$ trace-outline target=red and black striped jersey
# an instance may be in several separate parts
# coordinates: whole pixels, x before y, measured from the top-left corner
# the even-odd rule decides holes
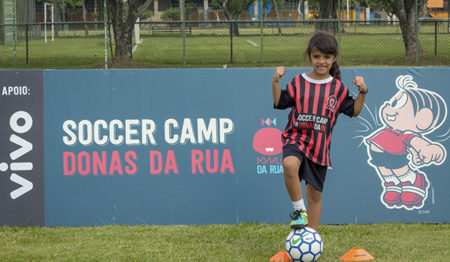
[[[281,93],[281,96],[278,104],[275,108],[280,109],[291,108],[288,118],[288,122],[282,136],[283,146],[290,144],[297,145],[300,150],[310,159],[314,162],[323,166],[331,166],[330,153],[330,146],[332,131],[336,123],[339,114],[342,113],[352,117],[354,113],[354,99],[350,94],[348,88],[340,81],[332,77],[322,80],[316,80],[309,78],[305,73],[295,76],[292,80]]]

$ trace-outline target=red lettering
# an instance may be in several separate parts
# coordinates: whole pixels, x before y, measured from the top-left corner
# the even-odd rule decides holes
[[[88,152],[84,151],[83,151],[79,153],[77,158],[78,164],[78,170],[81,175],[85,176],[89,174],[90,170],[90,157]],[[83,163],[85,163],[85,167],[83,169]],[[83,158],[84,156],[85,160],[83,162]]]
[[[164,173],[167,174],[168,174],[171,169],[174,173],[174,174],[178,174],[178,170],[176,162],[175,155],[173,150],[168,150]]]
[[[137,168],[136,164],[132,161],[137,159],[137,154],[133,151],[127,151],[125,155],[125,160],[128,165],[128,166],[125,167],[125,172],[130,175],[134,175],[135,174],[137,170]]]
[[[203,152],[199,150],[192,150],[191,153],[191,158],[192,172],[193,174],[197,174],[197,167],[201,174],[204,174],[204,172],[203,168],[201,164],[203,160]]]
[[[133,161],[137,159],[137,154],[133,151],[126,152],[123,159],[121,157],[119,151],[112,151],[110,159],[108,156],[108,151],[103,151],[99,152],[95,151],[91,152],[83,151],[76,154],[72,152],[63,152],[63,174],[66,176],[73,175],[77,172],[83,176],[88,176],[90,173],[96,176],[100,174],[105,175],[112,175],[117,174],[122,175],[124,174],[124,170],[122,166],[122,162],[124,159],[126,164],[125,168],[125,172],[130,175],[134,175],[137,171],[136,163]]]
[[[221,165],[221,169],[220,171],[221,173],[225,173],[225,170],[228,169],[230,173],[234,173],[234,169],[231,157],[231,154],[229,150],[227,149],[225,149],[223,153],[222,161]]]
[[[281,166],[282,162],[281,159],[278,157],[274,157],[270,159],[270,164],[280,164]]]
[[[150,151],[150,174],[154,175],[155,174],[160,174],[162,170],[162,154],[158,151]],[[155,162],[155,158],[156,156],[156,160]],[[156,162],[158,163],[155,163]]]
[[[302,128],[312,128],[314,127],[314,123],[310,122],[298,122],[298,126]]]
[[[218,168],[218,150],[213,150],[213,166],[211,169],[211,150],[206,150],[206,169],[209,173],[213,173],[217,172]]]
[[[123,171],[119,155],[118,151],[113,151],[112,153],[110,166],[109,170],[109,174],[112,175],[117,171],[119,175],[123,175]]]
[[[266,164],[268,160],[267,159],[266,157],[257,157],[257,164]]]
[[[100,169],[100,173],[103,175],[106,175],[107,173],[106,168],[107,170],[107,163],[106,156],[106,152],[104,151],[101,152],[101,160],[98,153],[99,152],[94,151],[93,154],[93,173],[94,175],[98,175],[98,169]]]
[[[205,154],[199,150],[192,150],[191,155],[192,173],[195,174],[199,173],[203,174],[205,173],[204,168],[205,167],[208,174],[213,174],[218,172],[220,166],[220,173],[231,172],[229,173],[234,173],[234,168],[232,160],[230,151],[228,149],[224,149],[220,164],[219,161],[219,150],[205,150]],[[206,163],[203,162],[205,158]]]
[[[76,167],[76,161],[75,154],[72,152],[63,152],[63,174],[66,175],[72,175],[75,173]]]

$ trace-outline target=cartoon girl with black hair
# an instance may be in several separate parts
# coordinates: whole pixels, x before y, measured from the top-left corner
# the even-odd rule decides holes
[[[418,168],[433,164],[438,165],[442,164],[446,157],[446,149],[439,143],[431,141],[425,136],[439,128],[445,120],[447,115],[446,103],[440,95],[432,91],[418,88],[411,75],[404,75],[396,78],[396,85],[399,90],[390,100],[384,103],[379,112],[384,126],[365,138],[365,142],[369,156],[368,164],[374,167],[382,181],[383,191],[380,201],[388,208],[400,208],[404,207],[409,210],[422,208],[428,192],[429,182],[426,174]]]

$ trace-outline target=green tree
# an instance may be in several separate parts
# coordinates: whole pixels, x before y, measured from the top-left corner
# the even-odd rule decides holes
[[[321,0],[319,0],[319,19],[337,19],[337,9],[338,5],[337,1]],[[316,24],[316,30],[321,31],[333,32],[333,33],[337,32],[337,23],[333,22],[321,22]]]
[[[87,13],[86,4],[86,0],[81,0],[82,12],[83,21],[85,24],[84,23],[85,34],[86,38],[88,35],[88,26],[86,22],[87,22]]]
[[[399,20],[403,40],[405,48],[405,56],[411,59],[415,57],[416,47],[415,26],[415,22],[417,18],[417,12],[415,4],[415,0],[366,0],[370,6],[377,6],[386,7],[388,11],[390,6],[393,13]],[[418,48],[420,54],[425,54],[425,52],[422,48],[418,40]],[[426,0],[418,0],[418,7],[423,7]]]
[[[271,0],[273,5],[272,9],[273,8],[275,10],[277,23],[278,33],[278,35],[281,35],[282,33],[282,29],[280,23],[280,17],[279,13],[280,7],[283,7],[286,1],[287,0]],[[264,7],[266,6],[267,0],[265,0],[264,3],[265,4]]]
[[[171,21],[178,20],[180,16],[180,11],[178,9],[174,8],[169,8],[168,10],[167,8],[161,16],[162,19],[164,20]]]
[[[222,9],[227,20],[231,21],[236,20],[238,20],[240,16],[243,12],[247,12],[247,11],[252,3],[254,3],[254,0],[212,0],[212,4],[213,8],[220,9]],[[231,23],[230,25],[232,29],[233,35],[239,35],[239,32],[237,24],[233,27]]]
[[[115,48],[114,63],[130,62],[132,58],[132,38],[134,26],[137,20],[148,8],[153,1],[154,0],[107,0],[109,17],[111,18],[111,22],[114,34]]]
[[[188,17],[187,19],[185,14],[185,19],[188,20],[192,20],[192,13],[196,11],[197,9],[197,7],[195,3],[191,2],[185,2],[185,13],[188,13]]]

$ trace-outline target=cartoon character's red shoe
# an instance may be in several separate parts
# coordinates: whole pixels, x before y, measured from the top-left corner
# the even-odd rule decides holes
[[[399,205],[401,205],[401,198],[400,200],[401,192],[401,188],[399,185],[395,185],[395,184],[391,182],[383,184],[385,185],[385,193],[383,197],[384,202],[390,206]]]
[[[419,173],[416,173],[416,179],[413,185],[411,182],[404,182],[400,185],[402,185],[401,201],[405,206],[411,207],[415,206],[420,207],[422,204],[422,202],[426,195],[426,191],[428,184],[428,183],[425,176]]]

